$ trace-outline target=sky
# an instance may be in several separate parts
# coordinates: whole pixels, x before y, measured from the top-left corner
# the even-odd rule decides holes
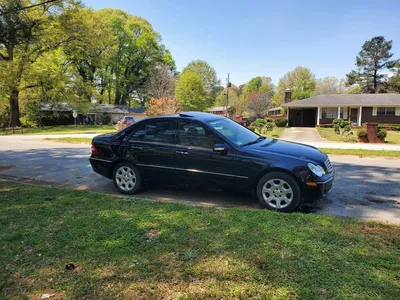
[[[393,48],[394,58],[400,58],[400,0],[346,0],[316,0],[312,1],[304,0],[293,1],[289,0],[262,1],[254,0],[249,1],[223,0],[141,0],[82,0],[86,5],[95,9],[110,8],[120,9],[148,20],[161,35],[163,44],[171,51],[179,72],[191,61],[198,59],[207,61],[216,71],[223,85],[226,81],[227,73],[230,73],[230,81],[238,86],[257,76],[270,76],[276,85],[280,77],[300,65],[310,68],[317,78],[332,76],[345,79],[345,74],[355,68],[355,59],[364,42],[375,36],[383,35],[387,40],[393,40]]]

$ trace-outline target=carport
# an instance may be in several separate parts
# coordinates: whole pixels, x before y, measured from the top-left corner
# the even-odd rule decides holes
[[[288,124],[289,126],[298,127],[315,127],[316,125],[316,117],[317,109],[315,108],[290,108],[288,114]]]

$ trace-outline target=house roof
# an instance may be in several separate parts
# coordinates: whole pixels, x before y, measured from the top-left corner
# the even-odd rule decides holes
[[[225,111],[226,107],[224,106],[214,106],[216,107],[212,107],[207,111],[211,112],[220,111]]]
[[[139,107],[135,108],[129,108],[129,112],[131,113],[140,114],[144,114],[146,111],[146,107]]]
[[[270,111],[279,111],[283,108],[280,106],[279,107],[275,107],[275,108],[268,109],[268,113]]]
[[[400,94],[331,94],[329,95],[319,95],[308,98],[303,100],[286,103],[281,106],[285,107],[293,108],[310,107],[327,107],[350,106],[400,106]]]

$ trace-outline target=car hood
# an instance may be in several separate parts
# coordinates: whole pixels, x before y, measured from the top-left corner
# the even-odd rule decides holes
[[[281,155],[304,160],[317,162],[322,164],[327,160],[327,155],[320,151],[315,147],[303,144],[292,142],[275,139],[266,139],[265,141],[255,144],[248,146],[251,151],[258,153],[265,153]]]

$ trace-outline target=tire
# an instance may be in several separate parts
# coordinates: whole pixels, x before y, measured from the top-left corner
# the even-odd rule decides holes
[[[295,179],[288,174],[281,172],[271,172],[263,176],[259,181],[257,185],[256,191],[256,195],[258,200],[263,207],[272,210],[283,212],[290,212],[298,208],[302,202],[302,198],[301,191],[299,185]]]
[[[134,164],[125,161],[116,165],[114,169],[112,178],[115,186],[118,191],[124,194],[134,194],[142,188],[142,179],[140,174],[138,170]]]

